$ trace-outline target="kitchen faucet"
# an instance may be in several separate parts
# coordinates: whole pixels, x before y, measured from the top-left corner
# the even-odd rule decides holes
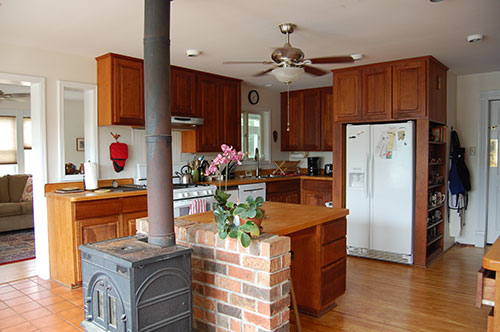
[[[257,163],[256,172],[256,177],[258,178],[260,176],[259,173],[259,158],[260,160],[259,151],[257,147],[255,150],[255,154],[254,158]]]

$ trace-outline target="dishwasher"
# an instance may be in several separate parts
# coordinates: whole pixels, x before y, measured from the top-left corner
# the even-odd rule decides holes
[[[240,185],[238,187],[238,199],[240,203],[246,202],[246,198],[251,195],[254,199],[260,196],[264,199],[265,202],[266,198],[266,184],[267,183],[264,182],[260,183],[256,183]]]

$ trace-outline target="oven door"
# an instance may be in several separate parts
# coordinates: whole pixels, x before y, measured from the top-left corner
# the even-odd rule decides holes
[[[174,218],[187,215],[189,214],[191,203],[195,198],[191,199],[187,199],[177,200],[173,202],[174,210]],[[213,211],[215,206],[216,202],[215,198],[211,195],[210,196],[206,196],[198,197],[199,198],[205,198],[206,200],[206,211]]]

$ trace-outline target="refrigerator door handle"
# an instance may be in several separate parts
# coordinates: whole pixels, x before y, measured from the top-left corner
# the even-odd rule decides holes
[[[365,185],[364,187],[365,197],[369,198],[370,197],[369,188],[369,174],[370,158],[368,152],[365,156]]]
[[[370,172],[370,195],[372,199],[374,195],[374,191],[373,189],[374,185],[373,182],[374,175],[373,177],[374,161],[374,155],[370,155],[371,159]]]

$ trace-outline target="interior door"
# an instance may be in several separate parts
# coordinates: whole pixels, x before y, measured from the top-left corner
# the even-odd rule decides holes
[[[499,125],[500,101],[494,101],[490,103],[489,118],[490,118],[489,125],[489,147],[488,196],[488,213],[487,236],[487,243],[494,243],[496,239],[500,236],[500,170],[498,166],[498,157],[499,129],[500,131]]]

